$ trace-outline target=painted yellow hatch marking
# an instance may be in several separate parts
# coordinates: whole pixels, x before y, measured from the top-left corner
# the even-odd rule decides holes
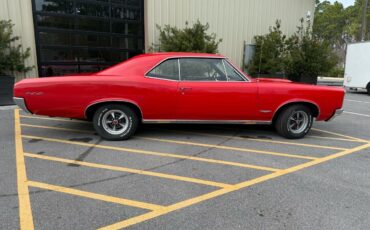
[[[27,178],[25,162],[23,150],[23,147],[21,135],[21,131],[19,113],[19,109],[14,110],[15,134],[15,147],[16,157],[17,179],[18,196],[19,202],[19,206],[20,228],[22,230],[30,230],[34,229],[33,216],[30,202],[29,191],[27,184]]]

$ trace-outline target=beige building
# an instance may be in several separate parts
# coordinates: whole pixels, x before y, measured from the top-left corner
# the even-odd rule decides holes
[[[25,64],[29,66],[33,66],[37,67],[37,59],[35,39],[33,19],[32,12],[32,5],[31,1],[27,0],[0,0],[0,20],[11,20],[14,25],[13,31],[15,35],[21,37],[20,41],[24,50],[28,47],[31,49],[31,56],[27,59]],[[18,78],[38,76],[37,68],[36,68],[24,75],[22,73]]]
[[[210,32],[217,34],[218,38],[222,38],[223,40],[219,47],[219,52],[228,57],[236,64],[241,66],[243,61],[244,49],[244,44],[252,44],[254,36],[268,33],[269,27],[275,25],[275,21],[278,19],[282,21],[282,30],[285,34],[289,35],[295,32],[299,23],[299,19],[312,15],[315,9],[315,0],[148,0],[146,3],[146,47],[157,41],[159,35],[155,25],[162,26],[168,24],[182,28],[185,26],[185,21],[192,23],[199,19],[203,23],[209,22],[210,26]]]
[[[241,66],[243,62],[245,44],[252,44],[254,35],[265,34],[277,19],[282,20],[282,31],[288,35],[295,32],[300,18],[313,15],[315,7],[315,0],[152,0],[118,0],[96,1],[68,0],[0,0],[0,19],[11,19],[15,25],[14,29],[15,35],[21,36],[21,41],[24,47],[31,47],[32,54],[26,64],[37,67],[23,77],[61,75],[76,72],[94,72],[148,50],[150,46],[158,41],[158,32],[155,25],[163,26],[167,24],[181,28],[185,26],[185,21],[192,23],[199,19],[203,23],[210,23],[210,32],[215,33],[224,40],[219,47],[220,53],[226,55],[235,63]]]

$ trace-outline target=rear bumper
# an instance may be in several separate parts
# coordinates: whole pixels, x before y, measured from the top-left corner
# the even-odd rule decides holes
[[[328,122],[333,120],[337,117],[343,114],[344,110],[345,109],[337,109],[332,116],[332,117],[327,120]]]
[[[24,98],[14,97],[13,99],[15,103],[16,103],[18,107],[22,109],[24,111],[31,114],[31,113],[28,109],[25,102]]]

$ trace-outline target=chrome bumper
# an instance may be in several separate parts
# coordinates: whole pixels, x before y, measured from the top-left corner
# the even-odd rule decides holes
[[[24,111],[31,114],[31,113],[28,109],[25,103],[25,102],[24,98],[14,97],[13,99],[15,103],[16,103],[19,108],[20,108]]]
[[[327,119],[328,122],[333,120],[337,117],[343,114],[344,110],[345,109],[337,109],[333,115],[328,121]]]

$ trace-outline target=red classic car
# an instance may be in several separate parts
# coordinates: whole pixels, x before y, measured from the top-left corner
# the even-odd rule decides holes
[[[108,140],[124,140],[133,135],[140,123],[180,123],[245,124],[271,124],[275,126],[278,133],[287,138],[295,139],[304,137],[311,128],[314,118],[318,121],[328,121],[343,112],[342,107],[345,92],[343,88],[327,87],[293,83],[287,80],[277,79],[252,79],[233,65],[224,56],[209,54],[181,53],[158,53],[141,55],[102,71],[95,74],[61,77],[54,77],[22,80],[15,85],[14,91],[15,101],[22,110],[35,114],[56,117],[63,117],[88,120],[93,122],[94,127],[99,135]]]

